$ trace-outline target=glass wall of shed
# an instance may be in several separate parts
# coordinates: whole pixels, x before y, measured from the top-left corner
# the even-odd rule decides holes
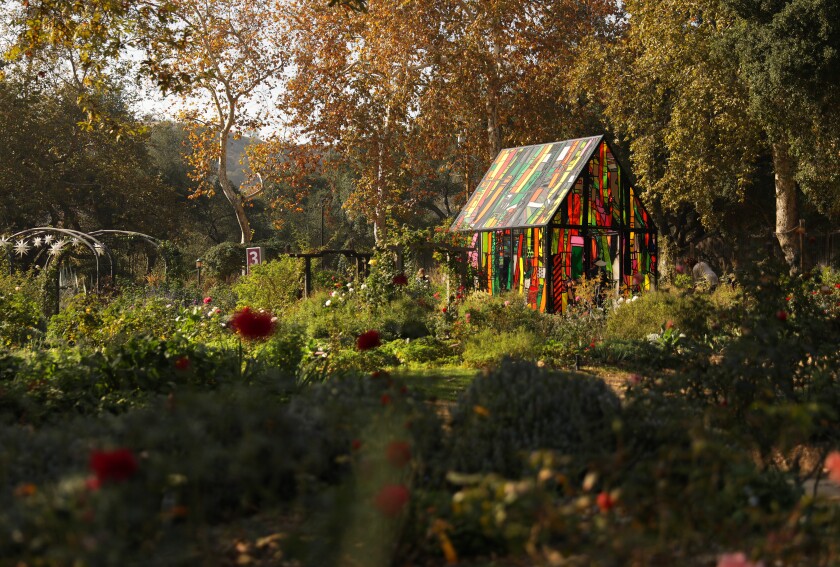
[[[474,244],[477,250],[476,267],[480,275],[479,287],[494,295],[509,291],[516,292],[524,295],[530,307],[545,312],[548,299],[543,249],[544,231],[541,227],[540,228],[508,229],[478,233]]]

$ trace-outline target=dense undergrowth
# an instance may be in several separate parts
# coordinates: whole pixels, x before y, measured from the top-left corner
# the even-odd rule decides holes
[[[437,564],[492,556],[524,558],[535,564],[600,565],[713,565],[726,553],[740,552],[767,565],[828,565],[840,561],[840,507],[818,489],[840,443],[840,276],[830,270],[795,278],[742,274],[736,284],[709,293],[677,288],[643,295],[581,300],[564,315],[543,315],[526,308],[518,295],[496,296],[403,277],[385,262],[364,283],[329,277],[311,299],[295,301],[289,291],[298,275],[287,266],[266,265],[232,286],[217,285],[204,295],[188,288],[124,289],[119,295],[73,297],[48,321],[40,315],[38,288],[24,277],[0,277],[0,481],[0,556],[20,565],[100,565],[137,563],[179,565],[249,562],[245,551],[224,555],[207,530],[267,514],[288,519],[271,564]],[[476,376],[454,404],[441,406],[437,383],[473,367]],[[263,335],[230,317],[246,306],[271,330]],[[619,385],[574,372],[573,368],[609,368],[623,378]]]

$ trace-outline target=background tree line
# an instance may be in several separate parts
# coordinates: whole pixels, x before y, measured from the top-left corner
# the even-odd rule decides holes
[[[729,242],[734,256],[747,233],[773,234],[788,264],[798,266],[797,227],[804,214],[809,229],[832,228],[840,211],[840,64],[840,6],[829,0],[705,0],[625,1],[457,0],[344,2],[214,0],[112,1],[24,0],[9,5],[13,16],[3,80],[3,185],[2,224],[13,228],[40,222],[70,226],[120,226],[199,243],[277,237],[306,246],[320,245],[322,217],[327,243],[366,245],[384,241],[400,226],[429,226],[456,214],[499,149],[606,132],[617,139],[674,254],[713,236]],[[150,78],[180,109],[175,122],[150,124],[129,112],[127,81]]]

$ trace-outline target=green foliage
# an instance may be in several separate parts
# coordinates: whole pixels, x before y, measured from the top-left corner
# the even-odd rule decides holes
[[[398,358],[390,351],[382,348],[378,348],[365,351],[360,351],[353,347],[331,351],[328,355],[326,361],[328,373],[340,373],[353,371],[362,372],[375,372],[399,364]]]
[[[238,297],[238,306],[249,306],[255,309],[266,309],[278,314],[288,309],[297,299],[302,287],[302,264],[297,258],[283,257],[255,266],[251,266],[250,274],[242,277],[232,286],[232,290]]]
[[[541,351],[541,338],[533,332],[523,329],[519,329],[511,331],[500,331],[492,328],[488,328],[477,332],[467,339],[463,348],[462,358],[467,365],[478,368],[498,365],[505,358],[533,360],[538,357]]]
[[[241,244],[232,242],[223,242],[205,251],[202,257],[207,273],[212,276],[225,280],[233,276],[240,274],[245,266],[245,246]]]
[[[268,340],[258,343],[253,350],[253,356],[258,364],[271,368],[279,369],[284,373],[294,375],[307,353],[306,346],[306,338],[302,329],[296,326],[282,323],[278,321],[274,334]]]
[[[617,397],[603,381],[583,375],[547,371],[528,363],[505,362],[501,367],[475,379],[467,391],[461,396],[452,412],[452,431],[447,452],[449,469],[467,473],[492,471],[508,477],[517,477],[523,473],[527,452],[541,449],[550,449],[573,458],[576,466],[585,466],[590,459],[608,454],[616,448],[613,424],[620,414],[620,404]]]
[[[452,349],[445,343],[432,336],[427,336],[412,340],[399,340],[389,343],[386,347],[392,350],[400,362],[404,364],[418,363],[423,364],[438,361],[452,356]]]
[[[652,334],[660,332],[662,326],[670,321],[674,327],[687,330],[696,338],[710,332],[711,326],[732,323],[725,314],[726,309],[736,307],[736,294],[722,287],[720,293],[716,291],[712,298],[702,294],[677,295],[665,292],[653,292],[644,294],[632,300],[617,304],[609,315],[606,322],[605,337],[611,339],[643,339]]]
[[[23,274],[9,275],[5,271],[0,276],[0,347],[17,347],[22,346],[42,335],[41,283],[42,279],[36,277],[32,274]]]

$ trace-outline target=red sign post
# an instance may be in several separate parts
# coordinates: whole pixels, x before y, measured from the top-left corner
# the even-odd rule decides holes
[[[246,249],[246,274],[250,274],[251,266],[261,264],[263,256],[263,247],[250,247]]]

